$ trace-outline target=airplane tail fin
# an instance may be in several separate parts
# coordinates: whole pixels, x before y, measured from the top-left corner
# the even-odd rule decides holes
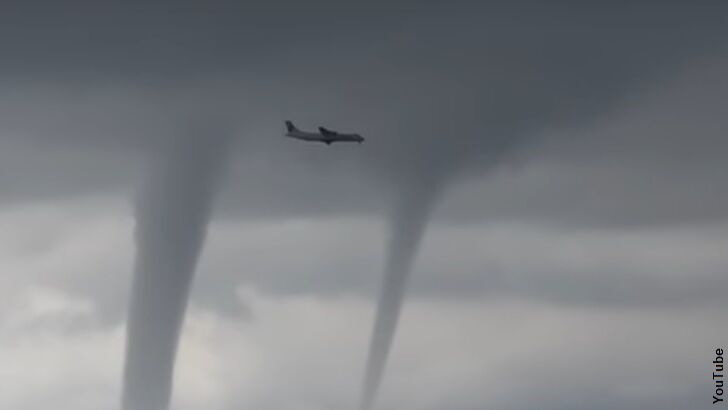
[[[286,122],[285,120],[286,127],[288,132],[296,131],[297,129],[293,123],[289,120],[287,120]]]

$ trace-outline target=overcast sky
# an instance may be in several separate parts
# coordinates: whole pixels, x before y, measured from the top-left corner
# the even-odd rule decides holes
[[[727,344],[728,273],[728,137],[728,6],[709,1],[616,6],[598,2],[573,6],[521,2],[518,6],[421,5],[245,7],[234,2],[103,5],[99,4],[6,7],[0,15],[0,392],[0,408],[19,410],[93,410],[118,408],[124,347],[124,330],[134,254],[134,200],[160,147],[196,119],[225,125],[235,139],[195,281],[178,357],[173,409],[325,410],[355,408],[385,255],[387,224],[400,196],[424,186],[439,187],[430,222],[417,259],[378,407],[383,410],[670,409],[711,408],[713,351]],[[282,138],[285,119],[306,130],[320,126],[364,135],[364,145],[318,145]]]

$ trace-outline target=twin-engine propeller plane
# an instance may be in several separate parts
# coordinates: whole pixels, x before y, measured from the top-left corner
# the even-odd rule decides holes
[[[335,142],[354,142],[361,143],[365,140],[361,135],[354,133],[342,133],[330,130],[323,127],[318,127],[318,133],[299,130],[291,121],[285,121],[287,132],[284,136],[305,141],[322,142],[329,145]]]

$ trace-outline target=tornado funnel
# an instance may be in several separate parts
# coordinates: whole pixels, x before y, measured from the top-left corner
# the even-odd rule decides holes
[[[156,156],[152,156],[143,186],[137,199],[136,210],[136,255],[127,329],[126,361],[124,366],[122,406],[123,410],[168,410],[172,388],[175,357],[191,284],[205,237],[214,195],[222,172],[229,139],[216,128],[197,124],[164,146]]]

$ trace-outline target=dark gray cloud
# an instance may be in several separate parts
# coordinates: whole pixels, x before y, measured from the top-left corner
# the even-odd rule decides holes
[[[10,12],[5,30],[9,60],[23,66],[22,71],[7,64],[3,78],[8,88],[2,99],[3,183],[0,191],[4,200],[130,189],[140,154],[156,139],[172,134],[180,118],[207,110],[222,112],[238,121],[238,135],[244,140],[221,206],[240,215],[285,217],[291,215],[378,211],[413,173],[428,178],[445,173],[485,181],[482,165],[503,146],[517,147],[542,135],[571,132],[557,151],[535,151],[531,159],[565,162],[543,185],[569,194],[585,185],[604,183],[604,173],[621,180],[618,166],[598,170],[583,161],[603,145],[583,134],[594,134],[595,124],[609,123],[611,112],[627,99],[666,87],[682,68],[709,65],[709,56],[726,55],[722,39],[725,8],[718,5],[646,7],[546,7],[530,5],[452,8],[403,6],[348,9],[340,7],[247,8],[223,3],[201,10],[190,6],[108,7],[89,6],[81,11],[33,8]],[[281,121],[287,117],[308,128],[322,124],[363,133],[369,140],[361,147],[334,147],[328,150],[280,139]],[[642,157],[629,151],[634,142],[649,146],[663,127],[632,130],[605,157],[614,164],[634,160],[643,164],[634,179],[662,172],[653,166],[691,143],[677,138],[671,148]],[[491,206],[492,198],[471,201],[471,208],[517,210],[512,201],[498,207],[509,195],[499,195]],[[690,96],[697,107],[725,98],[707,84],[706,93]],[[526,209],[525,214],[538,214],[543,209],[566,209],[542,195],[531,204],[543,204],[538,210]],[[688,133],[700,127],[700,113],[682,111]],[[586,219],[599,218],[599,210],[586,203]],[[532,197],[540,192],[527,183],[522,187]],[[521,189],[509,178],[510,191]]]
[[[232,121],[239,140],[222,196],[208,256],[204,258],[193,305],[235,318],[249,306],[235,294],[241,283],[277,298],[268,308],[293,297],[309,297],[317,303],[332,303],[349,294],[370,296],[375,286],[371,274],[384,258],[376,218],[409,201],[425,213],[412,231],[423,232],[429,212],[438,222],[423,241],[422,260],[399,262],[414,265],[413,295],[443,308],[454,300],[512,298],[599,312],[624,309],[603,323],[626,323],[625,317],[654,309],[710,309],[723,306],[721,295],[726,287],[723,228],[728,197],[720,188],[725,168],[725,118],[728,9],[720,4],[606,5],[425,5],[350,7],[324,5],[253,8],[230,2],[200,4],[162,2],[146,5],[22,6],[0,15],[0,42],[4,63],[0,70],[0,203],[3,211],[80,196],[127,197],[143,176],[136,170],[152,149],[175,135],[190,116]],[[71,312],[89,322],[88,310],[116,319],[124,292],[121,255],[131,256],[118,226],[74,232],[79,238],[35,239],[44,232],[17,228],[9,214],[4,223],[32,239],[29,245],[12,237],[2,239],[21,250],[3,255],[5,290],[43,285],[85,300],[44,305],[32,331]],[[639,383],[633,390],[614,381],[639,372],[622,363],[617,376],[584,378],[573,365],[592,356],[555,357],[527,397],[512,407],[585,408],[686,405],[698,400],[696,383]],[[426,391],[427,377],[408,387],[406,373],[394,366],[381,408],[479,408],[484,403],[511,405],[513,388],[524,374],[498,373],[508,384],[497,397],[487,396],[466,380],[481,380],[490,363],[459,373],[494,340],[520,340],[488,334],[452,372],[469,377],[433,390],[430,403],[412,403],[402,391]],[[282,121],[289,118],[306,129],[321,125],[365,135],[363,146],[316,146],[282,139]],[[303,403],[341,407],[351,401],[304,385],[285,398],[266,392],[239,400],[265,409]],[[573,388],[541,382],[555,372],[572,371]],[[570,328],[544,328],[529,334],[536,340],[584,327],[575,321]],[[285,341],[301,333],[294,320],[270,340]],[[453,352],[440,346],[410,363],[425,363]],[[267,318],[253,307],[244,326],[260,326]],[[619,343],[601,338],[594,328],[589,332],[606,352]],[[686,322],[672,317],[661,329],[683,329]],[[268,378],[294,382],[279,370],[269,370]],[[627,390],[600,396],[604,383]],[[671,396],[659,388],[688,386]],[[338,231],[353,216],[364,222]],[[476,328],[484,311],[464,328]],[[354,366],[341,373],[344,379],[359,370]],[[432,311],[409,324],[426,323]],[[450,368],[443,364],[437,377],[446,377]],[[621,327],[619,336],[641,334]],[[704,332],[697,344],[713,342]],[[244,379],[230,390],[252,384]]]
[[[305,8],[240,8],[230,5],[203,11],[186,7],[90,7],[81,11],[31,8],[10,12],[6,28],[17,35],[3,37],[14,60],[31,55],[43,61],[25,60],[26,71],[4,66],[7,89],[0,99],[0,199],[3,203],[94,194],[130,194],[141,177],[137,170],[149,150],[178,130],[181,119],[214,114],[234,119],[240,143],[223,189],[217,218],[273,219],[386,213],[413,179],[446,179],[449,185],[433,212],[435,218],[461,224],[486,221],[554,223],[562,225],[631,227],[697,223],[724,219],[728,197],[720,188],[725,167],[724,117],[726,50],[721,37],[726,8],[720,5],[645,7],[471,7],[445,10],[441,7]],[[219,266],[208,271],[221,282],[200,282],[199,297],[219,306],[218,291],[225,276],[233,283],[244,277],[273,292],[371,292],[371,260],[352,256],[323,269],[312,264],[297,274],[242,272]],[[306,129],[321,124],[359,131],[369,138],[363,146],[315,146],[281,138],[281,121],[289,117]],[[429,294],[512,287],[498,282],[498,267],[481,268],[456,283],[424,269],[414,288]],[[601,295],[612,302],[638,299],[639,291],[619,290]],[[490,157],[506,145],[514,151],[492,172]],[[184,56],[200,65],[186,65],[171,55]],[[226,297],[228,310],[236,310],[234,297]],[[88,293],[88,282],[74,285]],[[179,35],[178,47],[166,47]],[[115,69],[93,66],[104,61]],[[109,296],[110,311],[119,309]]]

